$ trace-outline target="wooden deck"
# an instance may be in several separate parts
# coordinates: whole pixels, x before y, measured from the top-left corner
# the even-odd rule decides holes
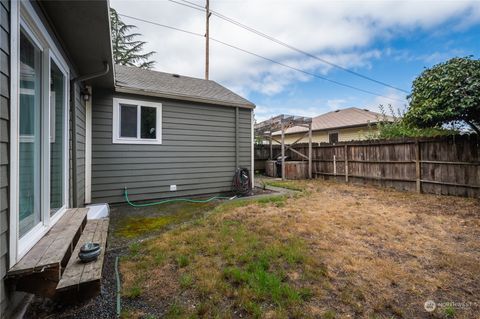
[[[64,215],[36,245],[8,272],[8,276],[12,276],[44,270],[46,268],[59,266],[67,251],[72,249],[70,248],[76,234],[81,232],[86,222],[86,218],[88,209],[84,208],[68,209]]]
[[[109,218],[87,220],[88,208],[68,209],[60,219],[17,264],[10,269],[7,274],[8,281],[13,284],[16,290],[27,292],[46,297],[79,300],[79,296],[86,298],[94,296],[100,292],[102,271],[106,248],[109,222]],[[102,250],[98,260],[88,263],[81,263],[78,256],[81,246],[87,242],[96,242],[101,244]]]
[[[34,247],[15,265],[8,272],[6,277],[10,280],[14,280],[17,290],[24,291],[46,296],[54,295],[56,286],[62,275],[63,270],[67,263],[80,236],[87,221],[87,208],[74,208],[66,211],[64,215]]]
[[[109,220],[108,218],[101,218],[103,219],[88,220],[84,230],[76,246],[63,274],[61,279],[56,288],[57,292],[63,298],[70,296],[86,298],[93,296],[99,293],[100,289],[103,264],[105,253],[107,240]],[[97,260],[89,263],[82,263],[78,257],[78,254],[82,245],[88,242],[96,242],[101,244],[101,253]]]

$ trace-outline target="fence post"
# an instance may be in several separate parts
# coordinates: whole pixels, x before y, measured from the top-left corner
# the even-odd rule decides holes
[[[345,145],[344,148],[345,164],[345,182],[348,183],[348,172],[349,174],[348,165],[348,145]]]
[[[308,155],[308,171],[309,179],[312,179],[312,123],[310,123],[309,126],[309,132],[308,139],[309,137]]]
[[[273,149],[272,136],[272,132],[270,131],[269,145],[270,149],[270,158],[268,159],[273,160]]]
[[[281,128],[281,169],[281,179],[282,181],[285,180],[285,136],[284,125],[282,121]]]
[[[336,165],[336,155],[333,155],[333,173],[335,177],[337,172]]]
[[[421,153],[420,142],[417,140],[415,143],[416,154],[416,158],[415,162],[416,166],[416,189],[417,193],[421,193],[422,192],[421,181]]]

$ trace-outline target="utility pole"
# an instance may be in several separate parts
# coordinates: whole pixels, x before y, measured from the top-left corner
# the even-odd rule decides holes
[[[209,78],[209,19],[211,14],[209,8],[209,0],[206,0],[206,32],[205,36],[206,40],[205,65],[205,79],[208,80]]]

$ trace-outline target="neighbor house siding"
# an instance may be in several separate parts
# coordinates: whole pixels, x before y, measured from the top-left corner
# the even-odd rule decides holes
[[[329,143],[329,133],[338,132],[339,136],[338,137],[341,142],[347,141],[358,140],[365,140],[369,134],[375,134],[378,130],[374,127],[369,128],[366,126],[362,127],[346,128],[335,129],[322,131],[316,131],[312,132],[312,142],[317,143]],[[294,142],[299,138],[305,134],[303,133],[301,134],[289,134],[285,135],[285,143],[290,144]],[[308,135],[302,139],[299,143],[308,143]],[[281,137],[279,136],[274,137],[280,141]]]
[[[10,98],[9,94],[10,88],[10,26],[10,1],[3,0],[0,4],[0,100],[0,318],[6,318],[5,310],[8,304],[4,280],[3,279],[8,268],[8,251],[9,199],[9,191],[8,187],[9,183],[9,128]]]
[[[94,91],[93,95],[92,112],[92,202],[123,202],[124,187],[128,187],[129,195],[132,200],[144,200],[178,196],[187,196],[225,192],[231,190],[232,179],[236,166],[236,132],[235,127],[236,115],[234,107],[211,105],[124,94],[115,94],[115,97],[158,102],[162,103],[162,145],[112,144],[112,123],[113,93],[109,91]],[[251,110],[239,108],[238,152],[239,165],[251,169]],[[173,184],[177,186],[177,192],[170,192],[168,187]]]

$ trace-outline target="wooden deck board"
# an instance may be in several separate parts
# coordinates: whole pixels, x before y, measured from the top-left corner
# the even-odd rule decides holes
[[[88,208],[76,208],[74,209],[68,209],[60,219],[45,235],[17,264],[12,267],[7,274],[8,277],[12,277],[31,274],[37,271],[41,271],[45,269],[57,267],[61,272],[61,264],[63,259],[71,250],[72,243],[76,235],[81,228],[86,219]]]
[[[102,219],[89,220],[77,244],[60,281],[57,286],[57,292],[61,292],[67,290],[73,290],[77,291],[84,287],[88,287],[88,289],[99,289],[102,272],[104,258],[105,254],[109,220],[107,217]],[[78,255],[81,246],[85,243],[90,241],[97,242],[101,244],[102,251],[97,260],[89,263],[83,263],[79,260]]]
[[[71,209],[73,210],[68,210],[65,214],[57,223],[28,253],[10,270],[8,274],[12,274],[25,272],[29,272],[33,271],[41,258],[46,252],[56,237],[60,228],[61,230],[70,220],[72,216],[76,213],[76,209]]]
[[[82,274],[82,278],[80,279],[80,283],[85,282],[96,280],[101,278],[102,267],[106,248],[106,242],[108,233],[108,229],[109,219],[104,219],[99,222],[95,233],[93,242],[97,242],[101,244],[102,250],[99,257],[95,263],[90,263],[85,265],[85,268]]]
[[[44,254],[38,263],[39,265],[46,264],[54,263],[60,260],[64,257],[67,250],[72,250],[72,234],[76,234],[86,215],[86,208],[79,208],[75,214],[70,220],[68,224],[64,225],[64,230],[60,232],[51,244],[48,250],[49,253]]]

